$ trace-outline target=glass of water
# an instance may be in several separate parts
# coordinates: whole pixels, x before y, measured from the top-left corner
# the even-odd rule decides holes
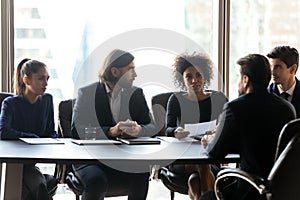
[[[85,140],[96,140],[97,131],[97,127],[86,127],[85,130],[84,134],[85,138]]]

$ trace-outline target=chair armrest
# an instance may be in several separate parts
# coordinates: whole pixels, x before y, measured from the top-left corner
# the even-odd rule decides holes
[[[214,187],[215,195],[216,195],[218,199],[222,199],[222,189],[224,189],[224,184],[226,188],[226,186],[230,186],[234,182],[232,181],[237,181],[238,179],[242,179],[251,185],[261,194],[267,193],[268,191],[268,187],[266,181],[261,177],[257,176],[257,175],[246,172],[240,169],[234,168],[227,168],[225,169],[220,171],[217,176]]]
[[[181,174],[177,174],[173,172],[171,172],[168,168],[164,167],[163,167],[159,169],[159,177],[158,177],[169,190],[183,194],[188,194],[188,188],[187,184],[188,180],[185,176]]]
[[[49,197],[53,197],[56,193],[56,191],[58,187],[58,179],[56,179],[53,175],[47,174],[43,174],[45,178],[48,192]]]
[[[77,176],[72,172],[69,172],[66,176],[66,182],[69,188],[78,196],[80,196],[82,194],[83,190],[83,186],[81,182]]]

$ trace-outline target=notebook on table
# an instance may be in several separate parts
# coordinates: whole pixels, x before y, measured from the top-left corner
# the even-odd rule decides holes
[[[117,140],[123,143],[131,145],[136,144],[160,144],[161,141],[160,140],[156,138],[146,137],[138,137],[136,138],[117,138]]]
[[[64,144],[64,142],[56,138],[18,138],[22,141],[27,143],[28,144]]]
[[[73,143],[80,145],[102,145],[117,144],[122,144],[122,142],[114,140],[104,139],[102,140],[72,140]]]

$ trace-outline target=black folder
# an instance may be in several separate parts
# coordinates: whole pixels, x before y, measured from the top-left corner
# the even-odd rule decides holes
[[[117,138],[117,140],[122,142],[123,143],[131,145],[146,144],[160,144],[161,141],[160,140],[156,138],[146,137],[139,137],[135,138]]]

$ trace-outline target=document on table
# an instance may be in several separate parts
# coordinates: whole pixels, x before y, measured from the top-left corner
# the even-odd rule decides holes
[[[210,131],[215,129],[216,127],[216,120],[214,120],[212,121],[199,123],[191,124],[185,124],[184,130],[185,128],[185,130],[190,132],[189,137],[196,138],[200,138],[205,135],[206,131]]]
[[[18,138],[21,140],[27,143],[28,144],[64,144],[64,142],[56,138]]]
[[[185,128],[184,126],[185,131],[189,131],[190,133],[187,137],[180,139],[178,139],[174,137],[158,136],[157,138],[169,143],[176,142],[199,142],[204,135],[205,135],[206,131],[214,130],[216,127],[216,120],[212,120],[214,121],[200,123],[190,124],[185,124]]]

